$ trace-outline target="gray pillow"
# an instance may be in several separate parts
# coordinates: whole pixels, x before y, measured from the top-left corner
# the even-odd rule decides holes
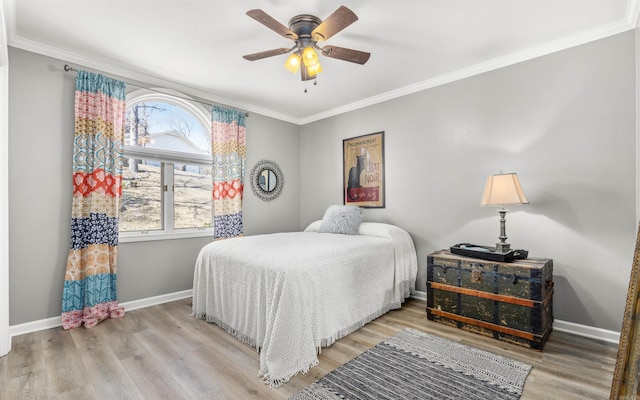
[[[355,206],[332,205],[327,208],[323,217],[319,232],[326,233],[348,234],[353,235],[358,234],[360,225],[362,221],[362,208]]]

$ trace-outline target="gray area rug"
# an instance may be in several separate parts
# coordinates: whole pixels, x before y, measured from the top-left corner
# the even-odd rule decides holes
[[[407,328],[338,368],[295,395],[289,400],[382,399],[432,399],[436,400],[457,399],[484,399],[488,400],[509,399],[519,399],[526,379],[532,367],[526,364],[419,331]]]

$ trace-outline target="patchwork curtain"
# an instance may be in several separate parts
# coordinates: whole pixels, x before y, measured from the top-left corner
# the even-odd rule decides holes
[[[242,236],[243,232],[242,211],[242,203],[244,184],[246,149],[246,131],[245,114],[237,110],[213,106],[212,113],[211,135],[212,139],[213,176],[214,240]]]
[[[122,145],[124,137],[126,83],[89,72],[77,71],[75,98],[75,126],[73,168],[73,195],[71,225],[71,247],[68,258],[63,292],[62,321],[64,329],[76,328],[83,324],[89,329],[107,318],[118,318],[124,316],[124,309],[117,303],[116,277],[118,236],[118,215],[120,199],[122,192]]]

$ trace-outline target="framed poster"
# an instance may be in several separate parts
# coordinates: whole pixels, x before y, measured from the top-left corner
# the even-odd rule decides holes
[[[366,208],[385,208],[384,146],[384,131],[343,140],[343,197],[345,205],[353,205]]]

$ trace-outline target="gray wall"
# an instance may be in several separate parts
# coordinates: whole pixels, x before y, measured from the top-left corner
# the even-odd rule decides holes
[[[432,251],[463,242],[491,245],[497,241],[499,226],[496,208],[478,206],[486,177],[500,171],[517,173],[531,205],[513,206],[507,216],[507,236],[514,247],[527,249],[532,257],[553,258],[555,271],[554,315],[559,319],[616,331],[620,331],[635,241],[636,150],[635,115],[635,53],[634,32],[627,32],[616,36],[448,84],[306,125],[301,128],[301,227],[321,217],[328,204],[342,204],[342,139],[385,130],[386,208],[365,210],[364,220],[394,223],[408,230],[414,238],[419,258],[418,290],[425,291],[427,255]]]
[[[501,171],[518,173],[531,205],[512,207],[507,217],[507,234],[514,247],[528,249],[532,257],[546,257],[554,259],[556,288],[555,318],[616,331],[620,330],[636,233],[635,33],[630,32],[299,127],[253,113],[247,121],[248,139],[247,170],[262,158],[279,162],[286,179],[283,196],[267,204],[254,196],[246,179],[244,207],[245,234],[298,230],[322,216],[326,206],[342,202],[342,139],[384,130],[386,145],[387,208],[365,210],[365,220],[394,223],[407,229],[415,239],[420,263],[418,290],[425,290],[426,257],[430,252],[464,241],[491,245],[498,237],[498,217],[495,209],[478,207],[486,176]],[[10,260],[10,325],[59,315],[69,236],[74,74],[62,72],[62,61],[10,48],[9,140]],[[119,264],[119,300],[123,302],[189,289],[196,252],[209,239],[187,239],[121,244]]]
[[[252,113],[247,120],[247,175],[245,181],[245,192],[243,204],[243,221],[246,234],[257,234],[299,230],[300,202],[300,143],[299,126],[277,120]],[[277,198],[268,202],[262,200],[253,194],[249,175],[254,165],[262,159],[276,162],[284,175],[284,184],[281,195]]]
[[[70,237],[71,183],[74,122],[74,102],[75,74],[62,71],[65,62],[9,47],[10,72],[9,77],[9,247],[10,326],[60,315],[64,277]],[[256,161],[264,158],[278,162],[286,179],[283,196],[269,203],[264,203],[253,194],[247,176],[244,196],[245,234],[298,230],[299,224],[299,126],[258,115],[253,113],[247,120],[247,170],[251,170]],[[119,247],[118,280],[119,301],[124,302],[190,289],[192,285],[194,262],[200,248],[211,240],[207,238],[147,242],[124,243]]]

